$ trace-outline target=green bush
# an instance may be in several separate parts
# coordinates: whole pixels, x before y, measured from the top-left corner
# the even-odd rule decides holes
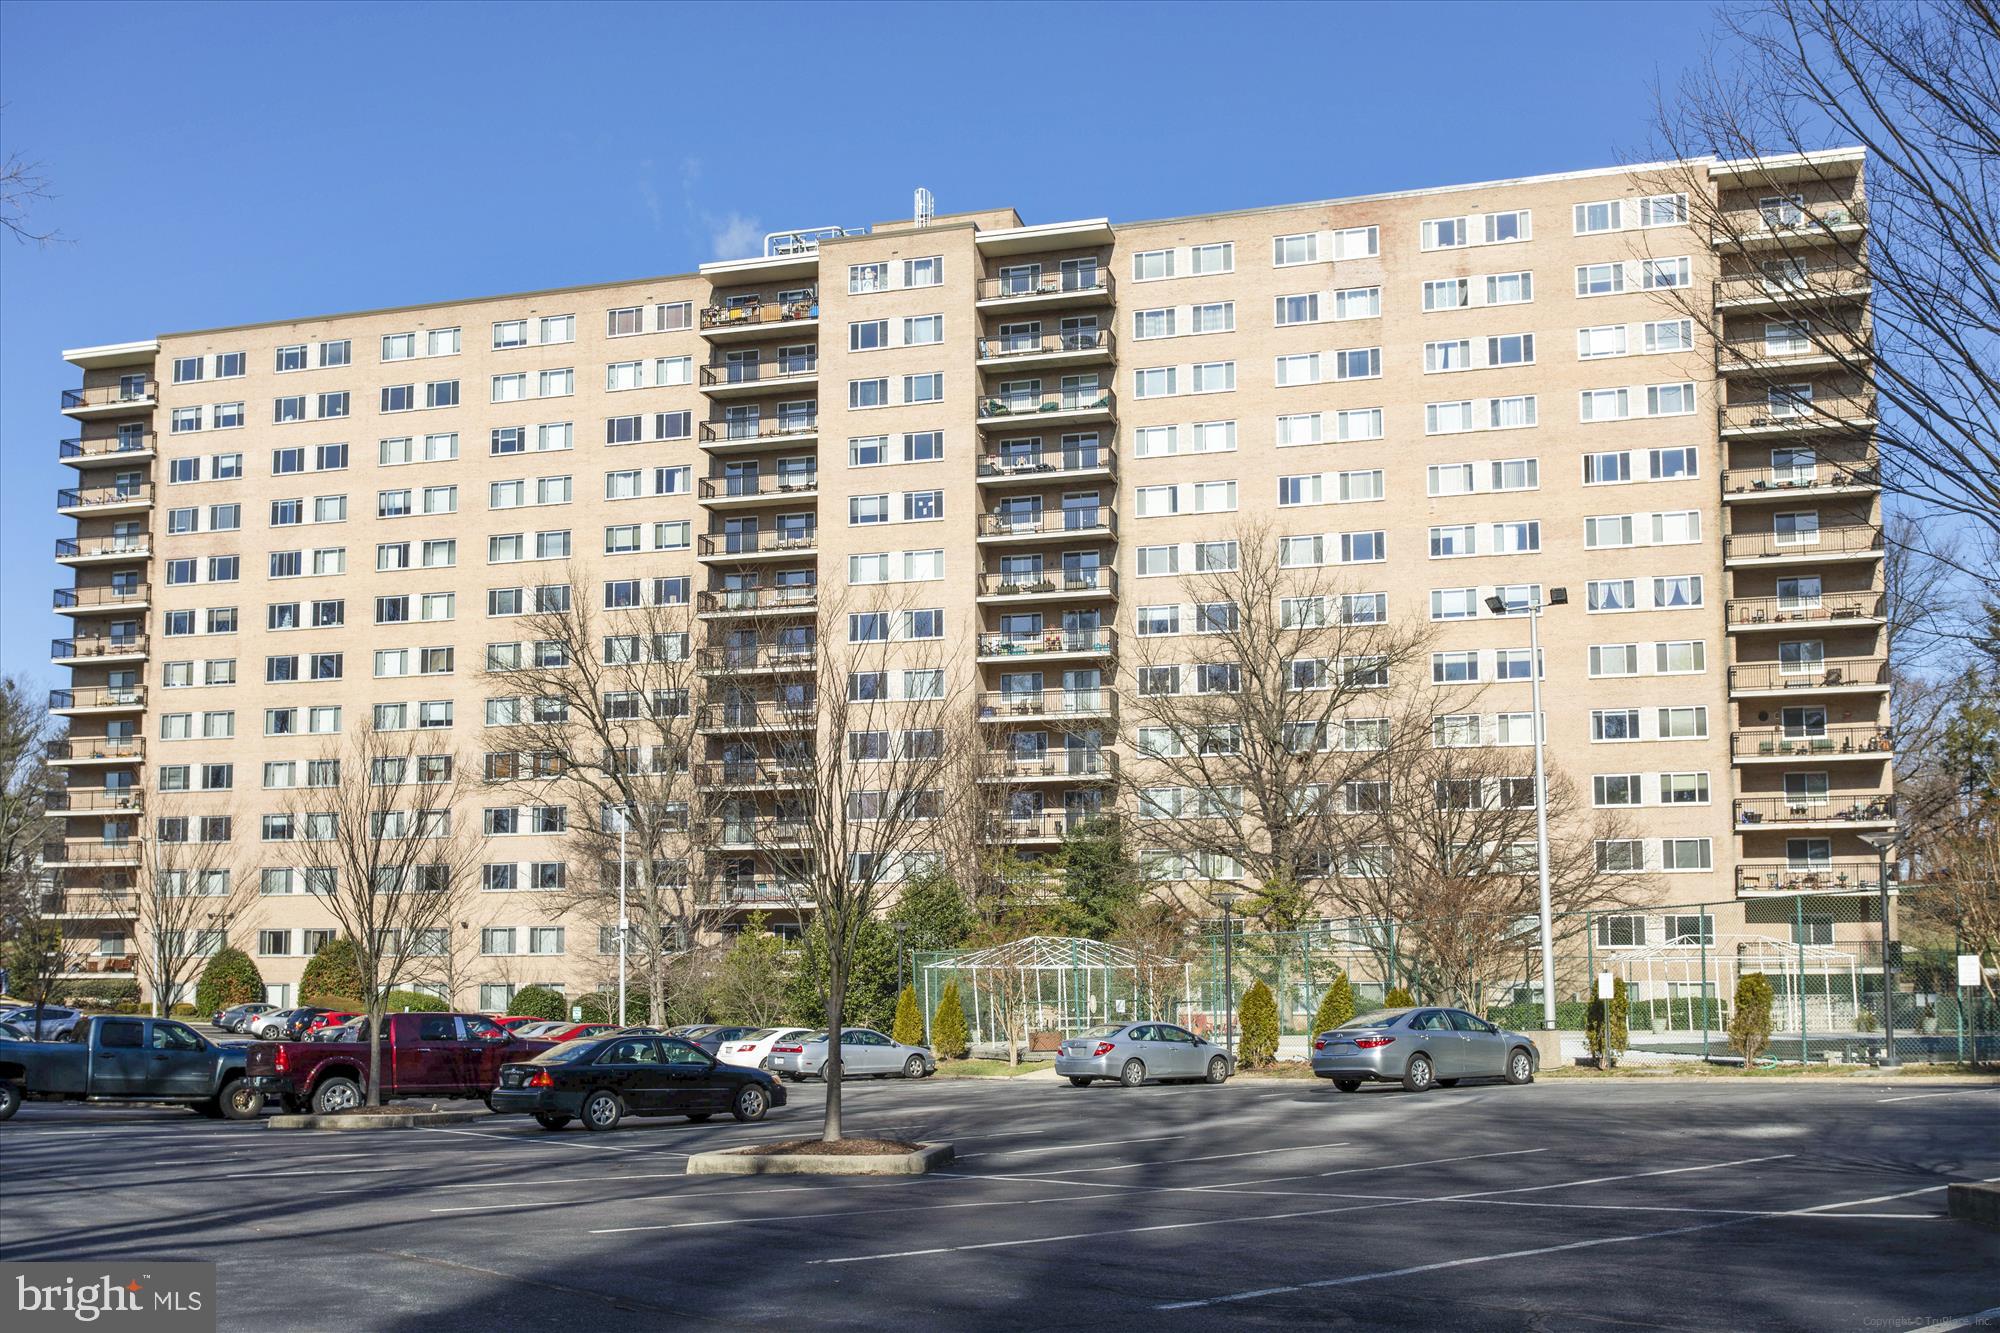
[[[1279,1017],[1276,1002],[1269,988],[1260,979],[1244,996],[1239,1007],[1240,1037],[1237,1050],[1239,1065],[1244,1068],[1259,1068],[1274,1063],[1279,1042]]]
[[[1540,1002],[1523,1002],[1490,1007],[1485,1014],[1488,1020],[1499,1026],[1519,1031],[1533,1031],[1542,1028],[1543,1012]],[[1584,1001],[1558,1000],[1555,1007],[1557,1027],[1562,1030],[1575,1031],[1586,1029],[1589,1024],[1590,1004]]]
[[[327,944],[311,957],[302,974],[299,991],[300,1004],[326,1007],[347,1011],[359,1011],[365,1007],[362,1002],[365,989],[353,941],[342,936]]]
[[[581,1007],[582,1021],[590,1023],[603,1023],[615,1021],[612,1013],[616,1006],[616,994],[591,994],[580,997],[576,1003]],[[628,988],[624,1021],[626,1025],[646,1024],[649,1016],[649,1003],[645,995],[633,989]]]
[[[1771,1034],[1774,993],[1768,977],[1761,973],[1745,973],[1738,978],[1735,993],[1734,1010],[1727,1028],[1730,1046],[1743,1056],[1745,1070],[1749,1069],[1768,1046]]]
[[[62,1003],[77,1007],[99,1007],[116,1010],[130,1005],[136,1013],[140,998],[137,980],[106,980],[82,980],[66,983],[49,999],[49,1003]]]
[[[1629,1045],[1629,1006],[1626,983],[1623,978],[1613,977],[1613,997],[1608,1001],[1594,998],[1589,1004],[1585,1031],[1588,1049],[1600,1068],[1615,1065],[1618,1057]]]
[[[449,1009],[445,1001],[430,993],[397,988],[384,994],[382,1002],[383,1013],[410,1012],[442,1012]]]
[[[1339,973],[1325,990],[1313,1020],[1312,1035],[1332,1030],[1354,1017],[1354,998],[1351,984],[1345,973]]]
[[[1416,1002],[1410,991],[1398,985],[1388,990],[1384,996],[1383,1007],[1390,1008],[1412,1007]]]
[[[550,987],[541,985],[529,985],[518,990],[509,1002],[507,1012],[511,1015],[525,1015],[548,1021],[567,1019],[569,1012],[569,1002],[562,993]]]
[[[896,1042],[912,1045],[922,1044],[924,1034],[922,1018],[913,987],[906,984],[898,998],[891,1034]]]
[[[200,1011],[210,1015],[232,1006],[262,1001],[264,993],[264,982],[255,964],[247,953],[234,947],[224,947],[211,957],[198,979],[195,1004]]]
[[[946,984],[933,1016],[931,1030],[931,1048],[941,1059],[963,1059],[969,1051],[969,1034],[963,1002],[957,984],[953,981]]]
[[[170,1016],[180,1018],[192,1018],[197,1016],[197,1009],[194,1004],[183,1002],[170,1006]]]

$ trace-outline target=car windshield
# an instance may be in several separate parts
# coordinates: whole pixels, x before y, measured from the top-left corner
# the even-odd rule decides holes
[[[1104,1038],[1114,1036],[1122,1033],[1127,1025],[1122,1024],[1099,1025],[1076,1034],[1080,1038]]]
[[[596,1038],[571,1040],[554,1046],[531,1057],[528,1063],[547,1064],[564,1063],[590,1054],[602,1043]]]
[[[784,1030],[771,1028],[758,1029],[745,1033],[740,1039],[744,1041],[756,1042],[777,1037]]]
[[[1381,1028],[1392,1026],[1403,1016],[1406,1011],[1377,1011],[1370,1014],[1355,1017],[1339,1025],[1337,1030]]]

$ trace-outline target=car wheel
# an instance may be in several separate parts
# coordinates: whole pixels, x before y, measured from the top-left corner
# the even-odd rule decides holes
[[[1121,1070],[1120,1081],[1125,1087],[1136,1087],[1142,1084],[1146,1076],[1144,1064],[1138,1059],[1134,1058],[1127,1061]]]
[[[22,1093],[19,1086],[10,1082],[0,1082],[0,1122],[10,1118],[18,1111],[22,1101]]]
[[[1356,1093],[1361,1085],[1359,1080],[1343,1079],[1336,1079],[1334,1084],[1338,1090],[1344,1093]]]
[[[1506,1077],[1509,1084],[1523,1085],[1533,1082],[1534,1072],[1532,1059],[1527,1049],[1517,1047],[1510,1054],[1506,1069]]]
[[[732,1114],[737,1121],[748,1123],[763,1120],[769,1106],[769,1096],[762,1088],[755,1085],[746,1085],[739,1091],[732,1108]]]
[[[360,1105],[363,1099],[360,1085],[350,1078],[334,1077],[323,1081],[312,1095],[312,1108],[316,1114],[325,1115],[337,1114],[351,1110]]]
[[[911,1055],[903,1066],[903,1076],[908,1079],[920,1079],[926,1074],[925,1063],[921,1055]]]
[[[219,1099],[220,1112],[224,1118],[234,1121],[254,1120],[263,1109],[265,1098],[262,1092],[248,1086],[239,1078],[224,1087]]]
[[[1402,1081],[1404,1089],[1411,1092],[1424,1092],[1429,1090],[1435,1081],[1433,1064],[1427,1056],[1419,1054],[1412,1057],[1407,1066]]]
[[[616,1095],[608,1091],[598,1091],[587,1097],[582,1107],[583,1121],[587,1129],[599,1132],[609,1131],[616,1128],[625,1113]]]
[[[555,1113],[534,1113],[534,1119],[544,1130],[555,1131],[565,1128],[572,1118],[568,1115]]]
[[[1460,1080],[1456,1078],[1449,1078],[1447,1079],[1440,1079],[1437,1081],[1439,1086],[1445,1088],[1454,1088],[1458,1085]]]
[[[1080,1076],[1070,1076],[1069,1080],[1072,1085],[1078,1087],[1086,1087],[1093,1081],[1089,1078]]]
[[[1222,1056],[1215,1056],[1209,1061],[1206,1072],[1206,1081],[1210,1084],[1221,1084],[1226,1080],[1229,1074],[1227,1060]]]
[[[712,1113],[706,1112],[688,1114],[687,1119],[692,1123],[700,1124],[706,1123],[712,1119]]]

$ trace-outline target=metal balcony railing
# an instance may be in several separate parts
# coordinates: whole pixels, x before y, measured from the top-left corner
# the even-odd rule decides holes
[[[1785,204],[1725,209],[1720,216],[1720,225],[1713,229],[1712,242],[1718,245],[1746,244],[1753,245],[1777,241],[1802,241],[1844,239],[1844,233],[1868,224],[1865,202],[1854,200],[1843,203]]]
[[[759,554],[811,554],[816,546],[816,528],[801,533],[761,532],[702,534],[697,540],[698,554],[702,556],[735,556]]]
[[[800,475],[765,475],[705,477],[699,480],[700,497],[706,500],[762,497],[792,497],[809,498],[816,494],[818,487],[817,472]]]
[[[1791,733],[1782,728],[1760,728],[1735,731],[1731,735],[1731,753],[1738,757],[1775,758],[1822,758],[1841,755],[1878,755],[1886,759],[1894,754],[1893,729],[1876,725],[1829,726],[1809,735]]]
[[[57,491],[56,501],[58,509],[67,510],[151,502],[153,489],[149,483],[142,483],[105,487],[77,488],[62,488]]]
[[[1837,793],[1821,797],[1805,798],[1786,796],[1748,797],[1736,799],[1733,804],[1735,820],[1738,827],[1772,823],[1837,825],[1894,821],[1896,814],[1896,801],[1893,795]]]
[[[741,443],[765,440],[780,441],[814,435],[817,431],[817,417],[816,413],[806,415],[780,416],[747,421],[743,420],[713,419],[700,423],[700,438],[703,443]]]
[[[696,652],[697,669],[703,672],[722,672],[764,670],[795,672],[810,672],[817,664],[816,648],[812,645],[760,644],[753,646],[711,646],[698,648]]]
[[[49,865],[84,866],[130,863],[139,860],[143,841],[136,838],[114,841],[84,842],[45,842],[42,851],[42,860]]]
[[[141,708],[145,705],[146,687],[136,685],[127,687],[91,687],[50,690],[49,707],[53,710],[97,708]]]
[[[1854,365],[1872,360],[1873,348],[1871,332],[1865,328],[1860,330],[1840,329],[1810,334],[1800,341],[1775,345],[1762,334],[1728,338],[1718,341],[1715,347],[1715,366],[1722,373],[1752,371],[1777,375],[1785,374],[1788,363],[1832,357],[1841,365]]]
[[[780,877],[746,877],[720,876],[699,881],[698,898],[705,905],[732,906],[763,905],[794,906],[810,906],[812,902],[811,891],[804,881]]]
[[[779,387],[818,376],[817,357],[802,361],[740,362],[708,363],[701,366],[700,383],[703,388],[737,386],[766,386]]]
[[[1087,595],[1101,593],[1115,594],[1117,590],[1116,572],[1109,567],[1078,570],[1051,570],[1038,573],[981,573],[979,580],[980,596],[1010,596],[1048,594]]]
[[[1086,719],[1115,719],[1117,714],[1117,693],[1110,688],[1085,688],[1081,689],[1047,689],[1036,691],[986,691],[979,695],[978,716],[983,721],[1005,721],[1013,719],[1071,718]]]
[[[1877,591],[1826,592],[1808,602],[1796,597],[1762,597],[1729,599],[1726,604],[1727,621],[1734,626],[1828,623],[1879,617],[1884,613],[1883,594]]]
[[[998,537],[1044,535],[1073,537],[1082,535],[1113,534],[1117,530],[1115,510],[1111,506],[1100,505],[1088,508],[1036,510],[1024,513],[1004,512],[987,512],[979,515],[978,535]]]
[[[1775,532],[1730,533],[1724,537],[1724,555],[1729,559],[1830,556],[1882,551],[1883,535],[1881,528],[1866,524],[1851,524],[1843,526],[1822,527],[1808,534],[1782,534]]]
[[[704,331],[774,325],[817,319],[819,314],[818,300],[815,296],[809,299],[789,302],[761,301],[737,305],[706,307],[700,313],[700,328]]]
[[[736,847],[795,847],[803,840],[809,830],[805,819],[774,816],[743,817],[737,818],[724,816],[707,822],[704,828],[704,835],[711,843]]]
[[[790,763],[775,758],[761,757],[754,759],[730,760],[701,763],[695,766],[698,784],[705,787],[789,788],[799,787],[811,780],[812,772],[808,764]]]
[[[128,588],[111,585],[87,587],[57,588],[53,590],[53,609],[63,609],[105,607],[113,608],[143,604],[147,599],[146,585],[140,584]]]
[[[979,636],[978,651],[981,656],[1027,656],[1057,654],[1111,655],[1116,653],[1117,636],[1114,630],[1069,631],[1054,629],[1030,634],[998,633],[983,633]]]
[[[1865,268],[1848,264],[1822,264],[1778,272],[1760,271],[1726,274],[1715,282],[1715,300],[1720,306],[1734,303],[1777,302],[1788,306],[1807,307],[1827,303],[1849,301],[1867,294],[1871,287],[1871,276]]]
[[[1816,659],[1799,663],[1769,662],[1740,664],[1728,667],[1729,687],[1732,691],[1757,690],[1796,690],[1801,692],[1864,685],[1879,685],[1889,683],[1886,658],[1857,658],[1852,659]]]
[[[1737,863],[1736,890],[1741,893],[1777,893],[1790,894],[1813,893],[1878,892],[1879,862],[1875,858],[1831,860],[1817,864],[1805,864],[1784,860],[1747,860]]]
[[[982,280],[977,284],[976,299],[982,301],[1063,295],[1111,298],[1114,291],[1113,278],[1108,270],[1100,266],[1085,270],[1056,270],[1033,275],[1017,274]]]
[[[118,737],[96,736],[67,738],[50,742],[47,751],[49,759],[54,762],[104,760],[121,762],[142,760],[145,752],[143,737]]]
[[[1073,815],[1063,809],[1049,809],[1026,813],[997,813],[989,816],[985,825],[985,837],[995,841],[1046,841],[1063,839],[1073,827],[1089,821],[1093,816]]]
[[[1116,777],[1118,769],[1116,752],[1100,750],[1074,750],[1062,749],[1039,754],[1023,754],[1005,750],[989,751],[984,772],[997,780],[1067,778],[1106,780]]]
[[[1768,399],[1724,404],[1718,408],[1720,429],[1724,431],[1763,430],[1786,430],[1804,433],[1833,429],[1846,430],[1866,429],[1875,414],[1875,400],[1869,396],[1828,394],[1805,398]]]
[[[1871,452],[1843,451],[1833,454],[1819,450],[1814,465],[1784,468],[1766,467],[1727,469],[1722,474],[1723,491],[1727,494],[1754,494],[1767,493],[1783,496],[1836,487],[1880,487],[1879,465]]]
[[[1041,414],[1093,412],[1115,412],[1115,396],[1110,389],[1095,389],[1032,395],[1015,395],[982,399],[977,410],[980,420],[1004,420],[1009,422],[1031,418]]]
[[[977,338],[976,355],[980,360],[1003,360],[1015,358],[1093,353],[1112,354],[1114,350],[1114,337],[1108,328],[1036,334],[1002,334]]]
[[[51,640],[51,659],[82,659],[118,655],[144,655],[148,650],[148,641],[145,636],[118,637],[99,635],[56,639]]]
[[[817,586],[706,590],[697,593],[697,614],[719,614],[788,611],[810,612],[818,606],[819,592]]]
[[[150,554],[150,536],[143,534],[95,538],[56,538],[55,543],[55,559],[84,557],[128,555],[137,558]]]
[[[801,729],[813,727],[817,715],[816,700],[809,699],[801,701],[778,698],[759,698],[708,703],[700,709],[698,725],[705,730]]]
[[[93,438],[73,437],[59,440],[59,460],[106,458],[115,458],[122,455],[150,452],[155,448],[154,432],[140,432],[127,432],[119,435]]]
[[[49,791],[45,797],[45,808],[51,812],[64,813],[135,813],[143,809],[143,796],[138,788],[68,788]]]
[[[978,477],[988,480],[1041,479],[1058,480],[1066,474],[1105,469],[1116,469],[1116,451],[1108,444],[1094,443],[1080,446],[1066,446],[1046,452],[1038,451],[1031,454],[988,454],[980,459],[977,466]]]
[[[149,405],[156,396],[157,382],[149,378],[137,385],[118,383],[74,389],[62,390],[61,405],[64,410],[114,406],[124,404]]]

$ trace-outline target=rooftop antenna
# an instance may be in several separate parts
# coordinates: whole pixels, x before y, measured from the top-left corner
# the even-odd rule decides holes
[[[927,227],[935,218],[935,198],[927,188],[919,187],[915,190],[914,211],[914,225],[918,228]]]

